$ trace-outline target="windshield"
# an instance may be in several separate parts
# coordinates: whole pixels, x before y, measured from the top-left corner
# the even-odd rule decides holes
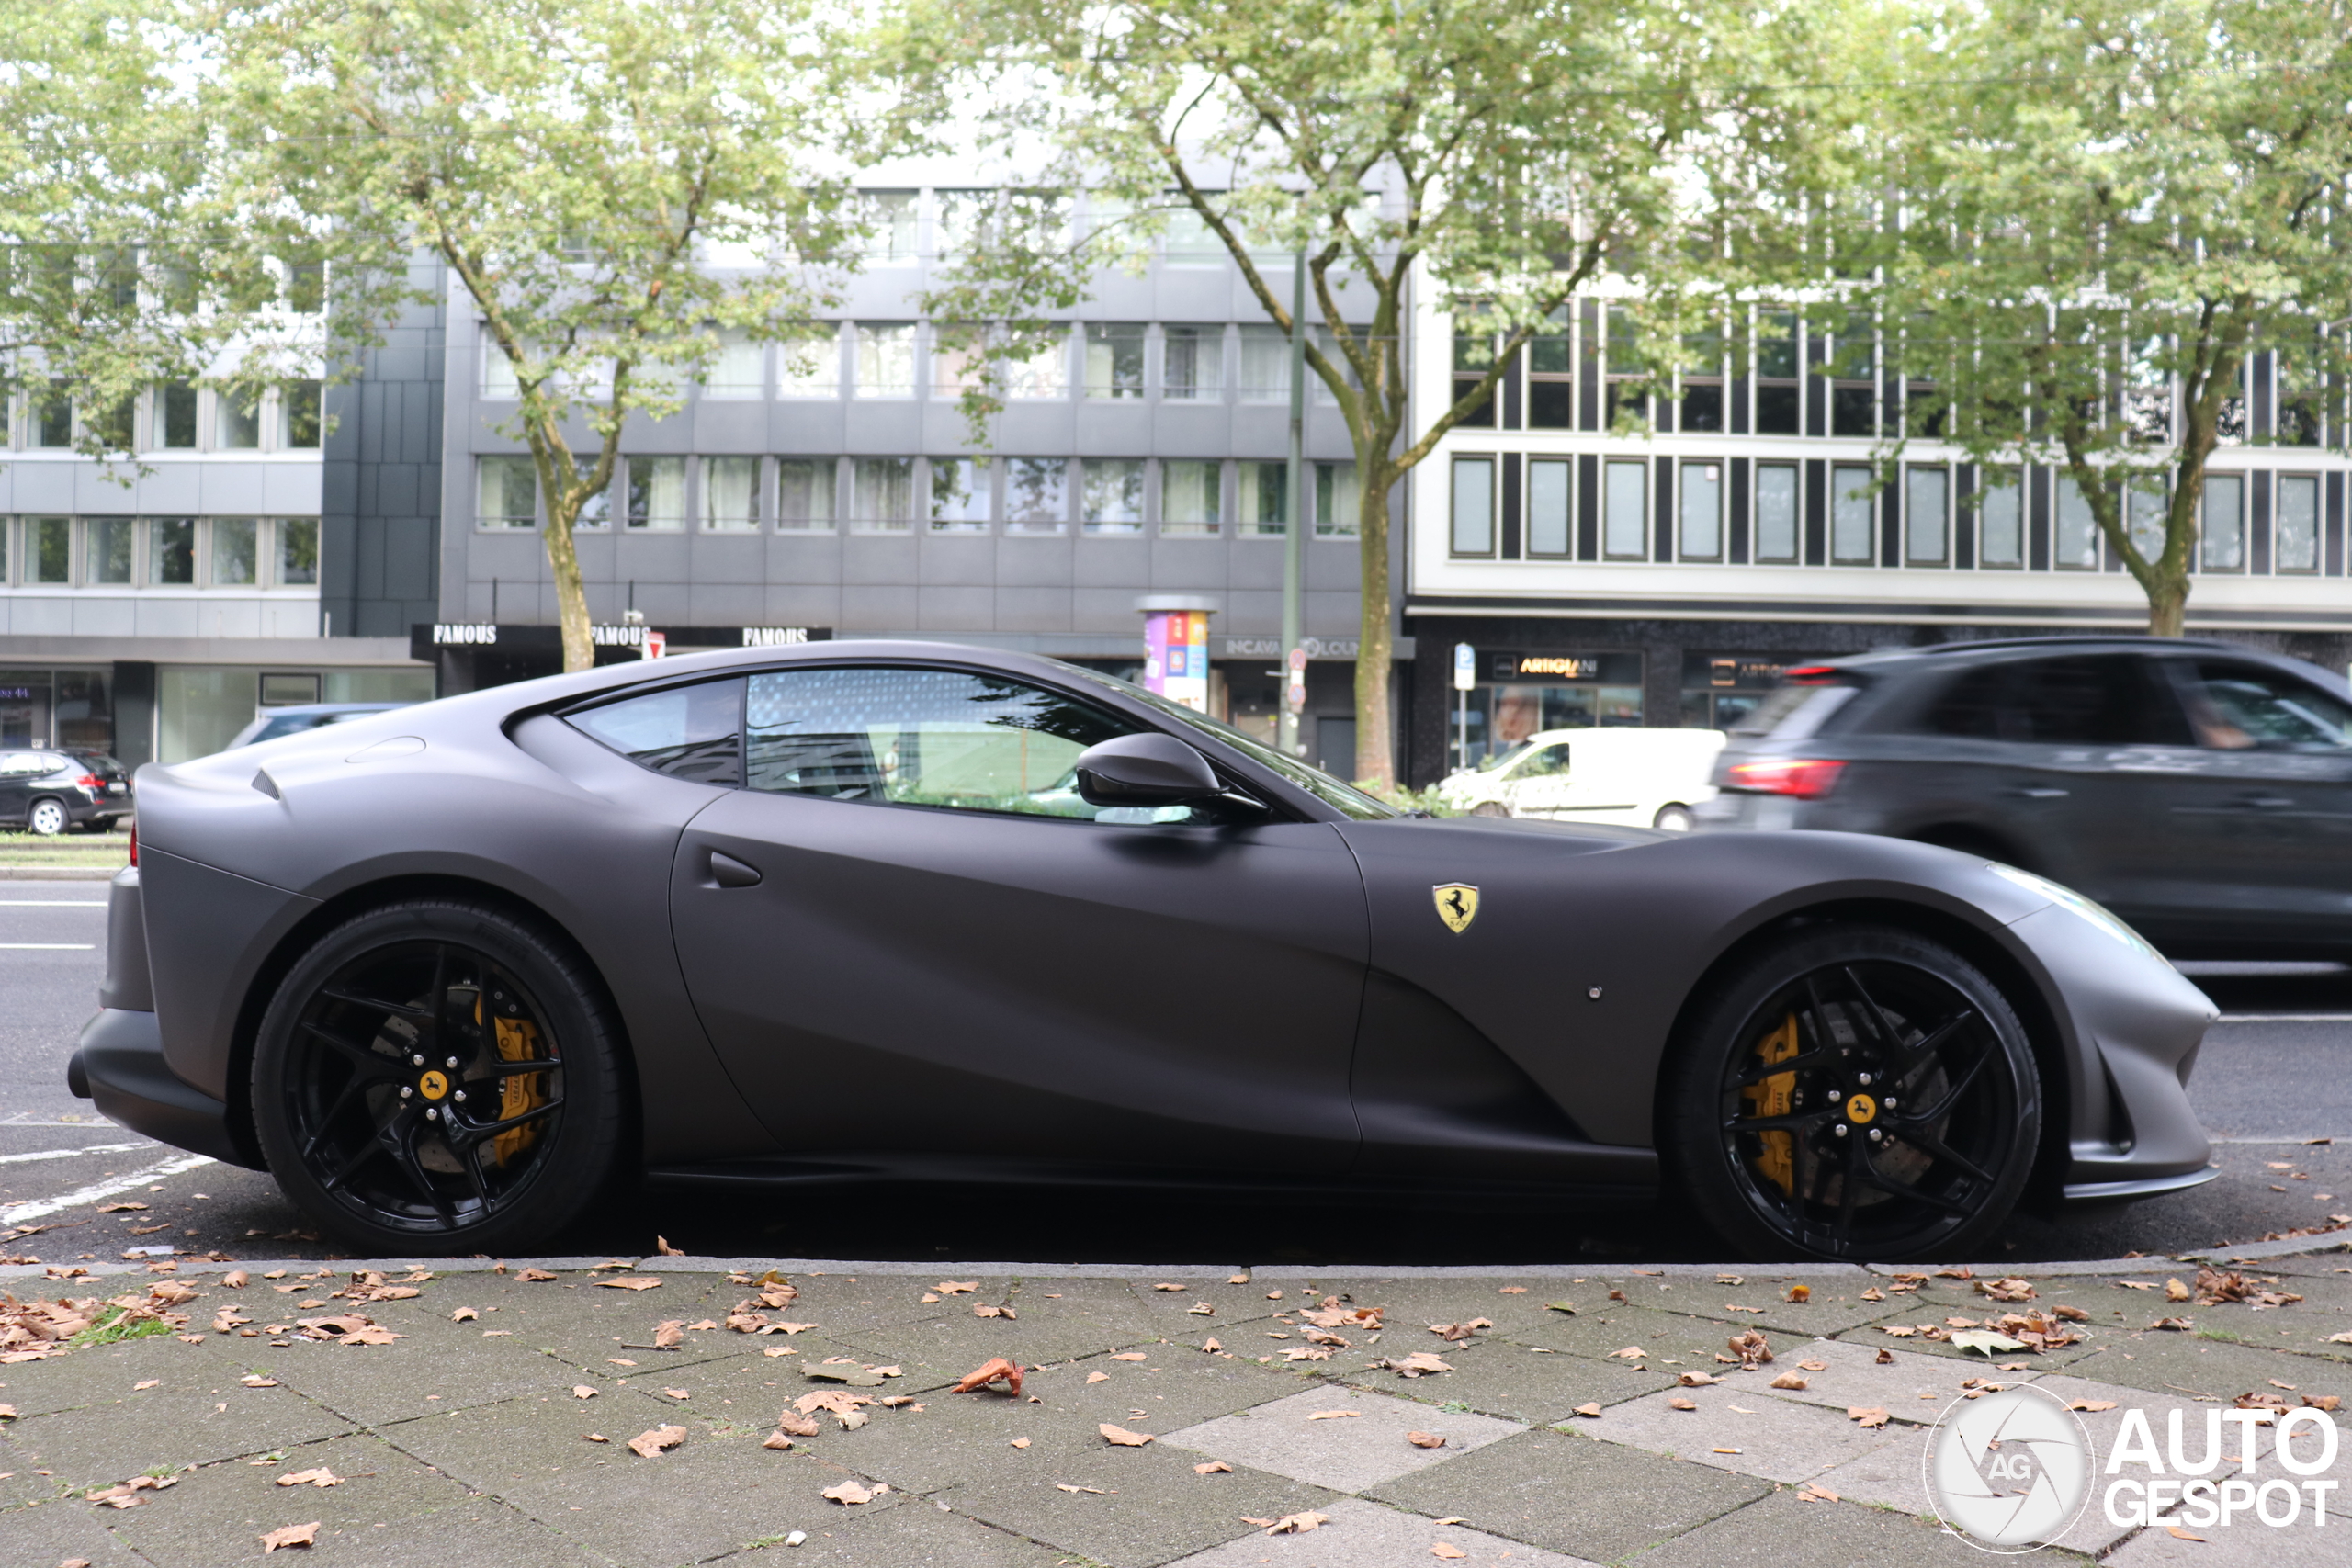
[[[1340,781],[1294,758],[1288,758],[1234,728],[1131,683],[1077,665],[1063,665],[1065,669],[1138,700],[1233,749],[1351,818],[1369,820],[1390,818],[1401,815],[1397,810]]]
[[[1494,753],[1480,761],[1476,766],[1476,771],[1481,773],[1495,773],[1506,767],[1525,754],[1532,745],[1532,741],[1523,740],[1500,751]]]

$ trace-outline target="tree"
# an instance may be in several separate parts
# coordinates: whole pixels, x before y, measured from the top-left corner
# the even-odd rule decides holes
[[[882,18],[859,24],[816,0],[261,0],[231,18],[224,51],[244,118],[276,132],[246,178],[310,216],[318,241],[340,258],[338,314],[350,344],[412,294],[395,264],[415,247],[446,263],[516,387],[517,412],[497,428],[527,446],[537,482],[567,671],[591,667],[594,652],[573,531],[584,508],[612,484],[628,421],[672,415],[732,337],[756,344],[792,338],[824,304],[862,228],[849,175],[864,159],[899,145],[933,108],[915,29]]]
[[[1497,380],[1540,324],[1629,247],[1669,247],[1705,199],[1683,154],[1723,133],[1739,60],[1757,33],[1744,7],[1547,0],[1510,6],[1428,0],[995,0],[989,15],[1012,101],[995,119],[1015,158],[1029,144],[1053,150],[1027,182],[1043,189],[1086,190],[1099,220],[1057,256],[1054,227],[1019,224],[973,245],[932,308],[950,321],[1001,323],[988,344],[993,365],[1022,357],[1038,343],[1039,311],[1074,303],[1089,274],[1136,252],[1179,218],[1196,220],[1234,261],[1261,310],[1288,335],[1308,328],[1290,313],[1289,255],[1303,250],[1322,331],[1307,339],[1305,362],[1335,400],[1351,437],[1359,482],[1362,626],[1355,677],[1358,778],[1385,785],[1392,778],[1390,491],[1456,423],[1492,397]],[[1415,309],[1454,311],[1494,335],[1485,373],[1414,421],[1407,350]],[[1351,325],[1346,301],[1360,288],[1371,300]]]
[[[1891,363],[1910,377],[1909,435],[1956,440],[1976,461],[2053,464],[2147,599],[2151,634],[2178,636],[2190,591],[2207,465],[2221,441],[2248,438],[2246,372],[2277,355],[2288,439],[2322,440],[2320,412],[2341,442],[2346,317],[2352,317],[2352,6],[2340,0],[2097,0],[2056,9],[2021,0],[1989,0],[1984,6],[1920,15],[1854,126],[1871,152],[1844,158],[1820,191],[1808,282],[1821,298],[1875,312]]]
[[[129,0],[54,0],[0,7],[0,394],[26,395],[35,419],[70,420],[71,445],[93,457],[119,457],[134,447],[130,412],[138,393],[156,382],[225,373],[224,381],[262,375],[285,351],[315,348],[315,334],[280,307],[284,270],[267,263],[269,225],[240,222],[222,197],[214,132],[202,110],[200,76],[179,68],[187,35],[173,6]]]

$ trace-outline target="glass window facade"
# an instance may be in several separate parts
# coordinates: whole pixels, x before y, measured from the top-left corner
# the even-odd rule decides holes
[[[2025,560],[2024,488],[2021,476],[2016,468],[1988,468],[1980,475],[1976,503],[1978,525],[1978,564],[1989,568],[2018,568]]]
[[[715,457],[703,459],[703,526],[713,531],[755,531],[760,525],[759,484],[761,459],[754,457]]]
[[[1723,492],[1722,464],[1714,461],[1686,461],[1681,464],[1678,548],[1679,558],[1696,560],[1720,559],[1723,554]]]
[[[682,457],[627,458],[627,527],[631,530],[663,532],[683,530],[686,525],[686,459]]]
[[[1800,559],[1799,498],[1799,468],[1795,463],[1758,463],[1756,468],[1754,514],[1754,548],[1756,561],[1764,564],[1794,564]]]
[[[1453,459],[1452,472],[1451,548],[1455,556],[1491,557],[1495,547],[1495,459],[1485,457],[1458,457]]]
[[[1648,464],[1641,461],[1609,461],[1604,465],[1603,523],[1603,551],[1611,559],[1643,559],[1648,557]]]
[[[537,476],[531,458],[515,456],[487,456],[478,458],[477,525],[485,529],[532,528],[537,525]]]
[[[1081,502],[1081,528],[1087,536],[1138,535],[1143,531],[1144,463],[1139,459],[1091,458],[1084,459]]]
[[[2274,535],[2274,570],[2280,572],[2307,574],[2320,570],[2320,479],[2316,475],[2279,475],[2276,481],[2276,520]]]
[[[1145,325],[1141,323],[1089,323],[1085,329],[1085,369],[1084,396],[1092,400],[1142,400],[1145,388]]]
[[[931,482],[931,525],[933,533],[986,533],[991,521],[993,466],[988,458],[933,458],[929,461]]]
[[[780,531],[818,532],[832,530],[835,516],[837,464],[834,458],[787,457],[777,460],[778,493],[777,526]]]
[[[2239,572],[2245,568],[2245,479],[2239,475],[2209,475],[2204,479],[2200,568],[2208,571]]]
[[[1571,502],[1573,464],[1566,460],[1531,459],[1528,466],[1528,496],[1527,547],[1530,556],[1565,558],[1573,552]]]
[[[1069,510],[1069,459],[1062,457],[1013,457],[1006,460],[1005,514],[1009,531],[1025,534],[1058,534],[1066,531]]]
[[[910,531],[914,521],[913,459],[906,457],[861,457],[854,460],[852,478],[853,508],[850,521],[856,531],[893,533]]]
[[[1222,507],[1221,483],[1222,463],[1214,460],[1171,459],[1161,462],[1160,534],[1167,536],[1210,537],[1220,533]]]

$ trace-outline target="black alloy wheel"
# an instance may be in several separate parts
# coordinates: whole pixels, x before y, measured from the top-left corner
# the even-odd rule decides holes
[[[1999,988],[1964,958],[1938,943],[1897,931],[1832,927],[1787,939],[1728,975],[1685,1039],[1669,1088],[1668,1155],[1687,1194],[1724,1239],[1755,1259],[1911,1260],[1960,1256],[1984,1246],[2013,1210],[2035,1161],[2043,1112],[2039,1077],[2026,1032]]]
[[[408,903],[369,912],[329,934],[295,965],[264,1021],[252,1074],[255,1126],[272,1171],[290,1198],[326,1225],[375,1252],[530,1249],[579,1213],[612,1172],[620,1134],[616,1030],[579,958],[537,930],[497,911],[443,903]]]

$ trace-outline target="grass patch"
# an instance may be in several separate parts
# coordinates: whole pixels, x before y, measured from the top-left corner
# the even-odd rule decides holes
[[[135,1339],[172,1334],[175,1330],[172,1325],[156,1318],[132,1319],[126,1309],[115,1307],[96,1322],[73,1337],[67,1343],[74,1348],[85,1348]]]

